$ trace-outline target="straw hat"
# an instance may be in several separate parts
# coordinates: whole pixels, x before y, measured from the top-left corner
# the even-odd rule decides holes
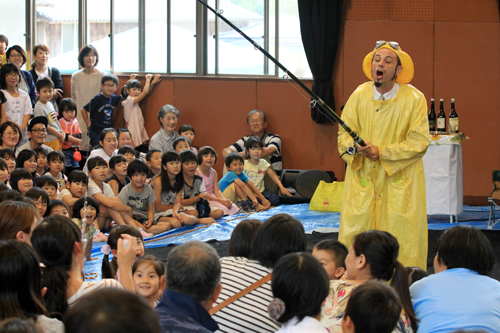
[[[414,65],[412,60],[410,56],[405,52],[401,48],[397,42],[376,41],[376,47],[374,50],[367,54],[363,61],[363,70],[368,79],[373,80],[371,72],[373,58],[376,51],[382,48],[386,48],[391,50],[396,53],[401,63],[402,69],[401,73],[396,77],[396,82],[401,83],[410,83],[414,76]]]

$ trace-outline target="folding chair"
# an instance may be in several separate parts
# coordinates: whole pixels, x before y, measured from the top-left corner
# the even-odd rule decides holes
[[[488,198],[488,202],[490,203],[490,212],[488,224],[488,229],[492,229],[499,221],[500,223],[500,218],[496,219],[495,212],[500,211],[500,170],[495,170],[492,174],[492,179],[494,186],[494,188],[491,194]]]

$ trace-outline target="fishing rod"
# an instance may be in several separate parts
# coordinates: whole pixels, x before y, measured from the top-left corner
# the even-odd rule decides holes
[[[353,138],[354,142],[359,144],[360,146],[365,147],[366,145],[362,138],[347,125],[327,104],[322,101],[320,97],[311,90],[305,85],[292,73],[257,43],[248,36],[231,22],[225,18],[222,14],[218,12],[210,6],[208,4],[206,0],[196,0],[198,1],[242,36],[254,46],[254,48],[260,51],[283,71],[308,94],[312,97],[311,107],[317,106],[323,110],[325,115],[342,126],[347,133]],[[349,147],[346,152],[353,155],[357,152],[356,145],[353,147]]]

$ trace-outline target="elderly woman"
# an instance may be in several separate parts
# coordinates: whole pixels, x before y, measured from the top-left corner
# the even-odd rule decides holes
[[[20,68],[22,73],[21,79],[19,83],[19,88],[27,93],[30,97],[32,108],[34,108],[37,100],[37,96],[35,84],[31,73],[25,70],[22,70],[22,66],[26,63],[27,58],[24,49],[18,45],[14,45],[8,49],[6,53],[7,61],[14,64]]]
[[[268,219],[260,226],[255,235],[250,259],[242,257],[225,257],[221,259],[222,274],[221,278],[222,290],[214,306],[222,306],[220,310],[213,315],[214,320],[218,323],[221,332],[275,332],[280,328],[281,324],[270,318],[267,310],[268,306],[273,299],[270,280],[274,265],[281,258],[289,253],[306,251],[307,243],[303,226],[298,220],[287,214],[276,214]],[[223,306],[224,301],[257,282],[262,284],[230,304]]]
[[[491,271],[495,262],[495,254],[490,242],[481,231],[471,226],[464,226],[460,225],[445,231],[437,241],[437,253],[434,260],[434,268],[436,273],[414,283],[410,288],[411,296],[416,316],[419,321],[419,332],[452,332],[459,329],[474,330],[484,330],[488,332],[498,332],[500,327],[500,282],[487,276]]]
[[[149,150],[155,149],[159,150],[163,153],[168,151],[173,150],[173,141],[178,137],[178,133],[175,130],[179,115],[179,111],[173,106],[168,104],[159,109],[157,117],[162,128],[155,134],[153,136],[150,140]]]
[[[60,72],[57,68],[48,66],[48,63],[50,55],[50,50],[48,46],[44,44],[38,44],[33,47],[33,51],[32,51],[34,62],[30,71],[31,74],[35,83],[39,78],[50,77],[54,84],[54,98],[58,105],[60,100],[63,95],[64,87],[62,79]]]
[[[22,139],[21,131],[19,127],[16,123],[9,121],[4,121],[0,126],[0,149],[8,148],[15,152],[19,143]]]
[[[393,332],[401,333],[406,332],[416,332],[417,324],[411,302],[409,291],[409,282],[405,267],[397,260],[399,253],[399,244],[396,238],[388,232],[371,230],[356,235],[345,260],[347,275],[347,279],[331,280],[329,294],[322,308],[321,323],[332,333],[342,333],[342,321],[351,292],[357,287],[368,281],[375,279],[390,283],[399,296],[404,310]]]

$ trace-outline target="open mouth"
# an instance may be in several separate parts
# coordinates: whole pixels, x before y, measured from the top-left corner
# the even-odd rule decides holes
[[[381,70],[376,70],[376,78],[380,79],[381,78],[384,76],[384,72]]]

